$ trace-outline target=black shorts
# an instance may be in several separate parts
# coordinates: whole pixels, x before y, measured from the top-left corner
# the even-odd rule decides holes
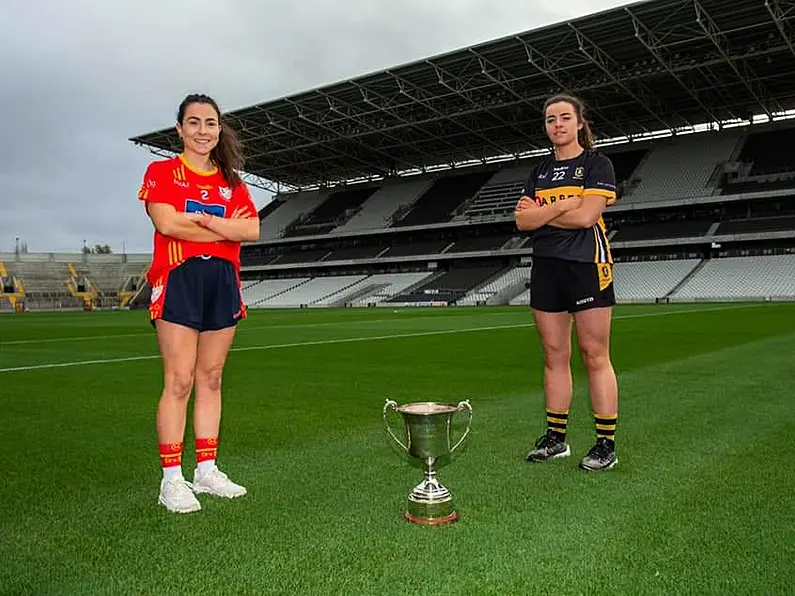
[[[239,278],[233,265],[228,261],[213,257],[195,257],[187,260],[173,270],[165,277],[161,286],[153,287],[150,308],[152,324],[158,319],[185,326],[201,331],[214,331],[234,326],[246,315],[241,293]]]
[[[546,312],[575,312],[593,308],[614,306],[615,302],[613,279],[613,266],[608,263],[585,263],[545,257],[533,257],[531,273],[531,308]]]

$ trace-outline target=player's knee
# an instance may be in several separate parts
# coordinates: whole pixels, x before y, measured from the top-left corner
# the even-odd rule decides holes
[[[552,369],[561,368],[565,368],[569,366],[570,359],[571,355],[569,346],[565,343],[544,343],[544,350],[545,366]]]
[[[215,366],[201,367],[197,372],[196,383],[201,385],[204,388],[211,391],[220,391],[222,379],[223,365],[213,365]]]
[[[172,371],[166,376],[165,391],[166,395],[174,399],[181,400],[188,400],[193,386],[194,378],[190,370]]]
[[[583,342],[580,347],[581,349],[581,359],[585,368],[589,371],[594,372],[602,370],[610,366],[609,355],[606,345],[600,342]]]

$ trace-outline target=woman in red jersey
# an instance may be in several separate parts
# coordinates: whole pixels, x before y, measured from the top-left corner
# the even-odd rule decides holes
[[[594,150],[593,137],[580,99],[560,94],[549,99],[544,106],[546,132],[555,152],[536,166],[526,183],[515,216],[518,229],[532,231],[533,265],[531,276],[531,306],[544,352],[544,388],[548,429],[527,456],[528,461],[545,461],[570,455],[566,434],[572,394],[572,382],[570,365],[572,321],[576,327],[581,358],[587,372],[596,434],[596,443],[580,461],[580,467],[590,471],[611,469],[617,462],[615,446],[618,400],[617,380],[609,354],[612,308],[615,303],[613,280],[613,261],[602,215],[604,208],[616,201],[616,179],[611,161]]]
[[[149,163],[139,195],[154,226],[154,256],[147,278],[152,288],[150,315],[156,331],[164,369],[164,386],[157,409],[156,424],[163,475],[158,502],[170,511],[185,513],[200,510],[195,493],[206,493],[229,498],[243,496],[247,489],[229,480],[216,466],[221,413],[221,377],[238,322],[247,316],[240,289],[240,242],[259,239],[258,214],[247,187],[238,174],[243,162],[241,148],[234,132],[223,119],[216,101],[205,95],[190,95],[179,105],[176,129],[183,142],[183,152],[174,158]],[[188,402],[193,389],[195,393],[193,422],[197,465],[192,484],[182,476],[182,457]]]

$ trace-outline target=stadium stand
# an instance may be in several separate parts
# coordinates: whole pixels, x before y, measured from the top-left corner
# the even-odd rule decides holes
[[[442,177],[434,182],[431,186],[407,211],[405,215],[392,225],[398,226],[412,226],[446,222],[451,219],[457,207],[462,203],[472,198],[492,175],[494,171],[477,171],[469,173]]]
[[[505,304],[509,299],[522,293],[526,290],[530,281],[531,266],[519,266],[511,268],[494,280],[477,287],[465,295],[462,299],[458,300],[457,304],[462,306],[471,305]]]
[[[783,254],[781,255],[764,255],[756,256],[715,258],[705,262],[702,268],[671,296],[671,301],[700,300],[726,301],[730,300],[795,299],[795,254]]]
[[[473,220],[503,216],[510,216],[513,212],[525,182],[537,160],[533,160],[525,165],[505,168],[496,173],[472,198],[459,207],[455,220]]]
[[[698,259],[677,259],[671,260],[629,262],[616,264],[614,276],[617,302],[645,302],[654,301],[667,297],[702,261]]]
[[[427,190],[434,180],[426,177],[421,179],[404,182],[387,183],[377,191],[363,204],[361,209],[346,222],[337,228],[338,231],[346,231],[382,229],[388,227],[392,222],[391,217],[413,203]]]
[[[286,197],[277,195],[278,206],[264,216],[261,215],[260,239],[280,238],[291,223],[309,213],[321,204],[325,199],[327,194],[316,191],[299,193]]]
[[[361,209],[361,205],[378,189],[369,185],[368,187],[347,189],[334,192],[312,212],[298,218],[287,226],[283,234],[285,237],[294,236],[302,236],[321,235],[328,232],[349,220],[352,215]]]
[[[628,241],[683,238],[704,236],[713,225],[713,221],[709,219],[699,220],[666,221],[638,224],[626,224],[617,229],[615,235],[610,239],[617,241]]]
[[[721,222],[717,228],[716,235],[730,235],[753,234],[776,232],[786,232],[795,230],[795,216],[776,216],[770,217],[737,220]]]
[[[397,295],[403,292],[409,291],[415,286],[422,283],[435,274],[431,272],[405,273],[377,274],[369,277],[366,281],[367,285],[371,288],[368,292],[352,298],[351,306],[363,306],[374,305],[387,302]]]
[[[532,166],[548,152],[540,110],[546,97],[564,88],[584,98],[599,149],[612,159],[621,199],[604,214],[616,263],[616,289],[619,301],[756,300],[795,299],[792,264],[795,253],[795,164],[781,148],[795,142],[795,99],[787,73],[795,68],[787,16],[753,0],[702,0],[694,4],[676,0],[651,0],[540,28],[233,111],[230,115],[254,132],[246,138],[252,156],[245,179],[277,193],[261,211],[261,239],[242,248],[244,297],[253,308],[296,306],[396,306],[402,304],[528,304],[530,291],[525,286],[533,260],[528,234],[516,231],[512,213]],[[0,255],[8,269],[2,287],[15,290],[17,277],[28,290],[73,298],[66,281],[75,278],[120,304],[118,283],[123,278],[131,307],[144,308],[150,290],[137,279],[135,267],[113,262],[105,269],[81,257],[43,257],[43,264],[20,266],[16,255]],[[130,139],[166,157],[179,142],[172,126]],[[572,56],[559,57],[563,47],[574,48]]]
[[[386,301],[390,303],[412,303],[437,302],[454,303],[465,295],[471,290],[492,278],[504,268],[500,265],[486,264],[457,267],[433,277],[421,285],[408,291],[399,294]]]
[[[0,297],[0,303],[12,303],[2,298],[9,295],[8,288],[18,286],[18,291],[13,294],[14,300],[12,304],[18,302],[27,310],[64,309],[83,308],[89,310],[95,308],[109,308],[126,306],[145,284],[144,275],[150,261],[150,255],[94,255],[47,253],[0,253],[0,263],[4,264],[0,271],[0,276],[5,279]]]
[[[308,279],[272,296],[266,298],[257,304],[260,306],[273,307],[289,307],[322,305],[326,304],[329,300],[367,278],[365,275],[338,275],[340,276],[318,277]]]
[[[710,185],[715,170],[719,163],[729,160],[739,143],[741,133],[730,131],[714,133],[704,133],[682,136],[657,142],[644,161],[630,179],[621,201],[626,203],[645,202],[708,196],[719,193],[719,188]]]
[[[253,281],[242,286],[242,295],[245,303],[250,307],[256,307],[287,292],[292,289],[309,281],[309,278],[293,278],[289,279],[274,279]]]
[[[723,164],[720,173],[722,194],[752,193],[770,191],[791,190],[795,189],[795,167],[780,148],[795,140],[795,130],[789,127],[784,128],[780,126],[771,126],[760,132],[749,131],[738,157]]]

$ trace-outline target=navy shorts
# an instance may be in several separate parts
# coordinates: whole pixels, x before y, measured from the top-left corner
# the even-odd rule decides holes
[[[218,330],[234,326],[246,315],[240,289],[239,279],[233,265],[228,261],[214,257],[195,257],[187,260],[169,273],[161,287],[153,289],[150,311],[153,326],[156,319],[160,319],[192,328],[201,332]]]
[[[616,303],[613,280],[613,266],[609,263],[586,263],[546,257],[534,257],[531,272],[531,308],[545,312],[576,312],[589,309],[612,306]]]

